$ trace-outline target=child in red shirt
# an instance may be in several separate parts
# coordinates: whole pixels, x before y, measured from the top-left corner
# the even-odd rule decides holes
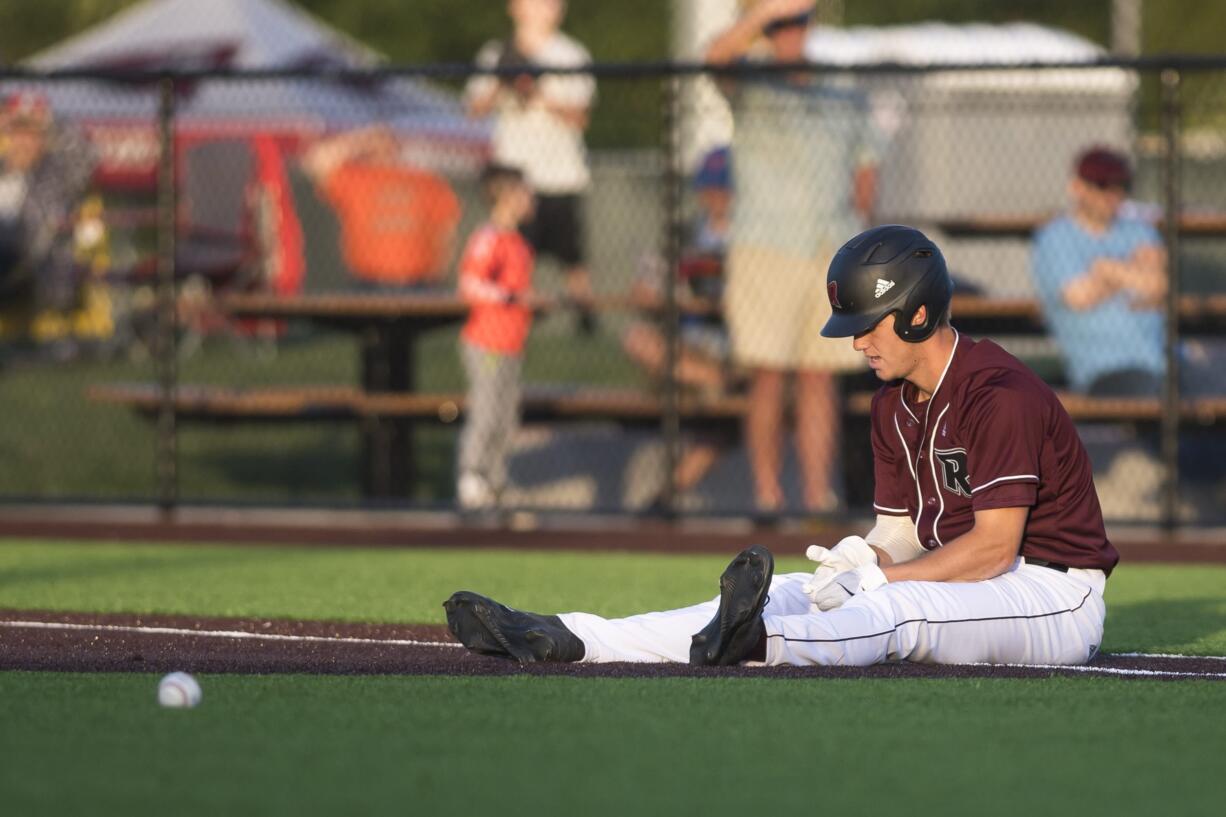
[[[506,457],[519,420],[523,349],[532,319],[530,303],[533,251],[517,229],[534,211],[533,193],[518,169],[492,163],[482,174],[482,187],[491,208],[490,219],[470,236],[459,269],[459,293],[472,309],[461,334],[460,351],[469,386],[465,421],[459,444],[459,474],[456,496],[462,509],[492,508],[506,481]]]

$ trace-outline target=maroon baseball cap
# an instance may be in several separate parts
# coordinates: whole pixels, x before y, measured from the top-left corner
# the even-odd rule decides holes
[[[1118,187],[1127,190],[1131,184],[1132,176],[1128,160],[1122,154],[1105,147],[1094,147],[1081,154],[1076,163],[1076,173],[1079,178],[1088,183],[1100,188]]]

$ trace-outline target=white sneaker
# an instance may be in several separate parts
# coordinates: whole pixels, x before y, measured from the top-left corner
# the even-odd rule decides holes
[[[479,475],[474,473],[463,473],[457,483],[457,500],[460,507],[467,510],[475,510],[491,508],[496,504],[496,495],[487,481]]]

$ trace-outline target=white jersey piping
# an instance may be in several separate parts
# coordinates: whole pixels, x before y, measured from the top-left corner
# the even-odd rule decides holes
[[[940,503],[940,507],[934,520],[933,527],[933,537],[939,547],[943,546],[938,530],[939,520],[943,514],[944,508],[944,502],[935,468],[935,458],[934,453],[936,430],[940,426],[941,420],[951,405],[947,404],[938,415],[930,440],[929,450],[930,468],[933,480],[934,490]]]
[[[903,444],[904,450],[907,455],[909,469],[916,484],[918,509],[914,523],[918,534],[920,522],[924,509],[924,503],[922,493],[922,487],[916,471],[911,462],[909,451],[904,440],[895,414],[894,418],[896,429]],[[952,349],[936,385],[926,404],[924,430],[926,430],[928,414],[934,399],[940,388],[955,356],[960,338],[960,334],[954,328],[955,340]],[[933,465],[932,471],[935,491],[940,494]],[[934,445],[936,427],[939,427],[939,416],[938,423],[933,426],[932,441]],[[900,400],[906,408],[905,394],[900,391]],[[933,534],[936,541],[940,541],[934,524]],[[943,512],[943,498],[941,498],[941,512]],[[921,437],[920,449],[921,455],[923,442]],[[937,518],[938,522],[941,514],[939,511]],[[930,466],[932,455],[930,451]]]
[[[999,477],[977,487],[971,489],[972,494],[978,491],[1000,482],[1004,481],[1021,480],[1039,480],[1037,475],[1024,474],[1020,475],[1012,475]]]
[[[928,404],[925,410],[926,417],[933,400],[938,392],[951,365],[957,350],[960,334],[954,328],[955,339],[953,347],[936,385],[929,399]]]
[[[919,419],[915,415],[910,409],[904,396],[900,392],[900,402],[905,410],[911,417],[914,421],[918,423]]]
[[[919,522],[923,512],[923,503],[919,480],[916,475],[916,471],[911,459],[910,452],[899,424],[896,412],[893,418],[895,427],[904,451],[905,458],[917,490],[917,515],[914,521],[918,531]]]

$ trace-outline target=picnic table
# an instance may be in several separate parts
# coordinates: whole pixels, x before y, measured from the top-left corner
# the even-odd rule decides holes
[[[468,314],[468,306],[452,292],[404,294],[358,293],[307,294],[291,296],[268,294],[230,294],[221,300],[222,309],[236,318],[272,320],[300,320],[356,334],[360,348],[360,389],[367,394],[406,394],[418,392],[415,349],[421,334],[462,321]],[[374,414],[361,421],[363,494],[375,498],[404,497],[413,480],[412,418]]]
[[[360,345],[360,392],[368,397],[416,395],[420,392],[417,380],[415,346],[423,333],[463,321],[469,312],[467,304],[454,293],[441,291],[406,294],[343,292],[287,296],[261,293],[236,293],[221,298],[221,308],[234,318],[264,320],[300,320],[353,333],[358,337]],[[390,411],[364,412],[361,417],[363,495],[376,498],[404,497],[414,479],[413,469],[412,430],[418,418],[403,405],[425,405],[420,401],[401,401]],[[560,307],[553,299],[542,298],[536,311],[546,311]],[[625,299],[613,298],[602,302],[601,308],[618,308],[626,303]],[[454,405],[448,398],[441,404]]]

